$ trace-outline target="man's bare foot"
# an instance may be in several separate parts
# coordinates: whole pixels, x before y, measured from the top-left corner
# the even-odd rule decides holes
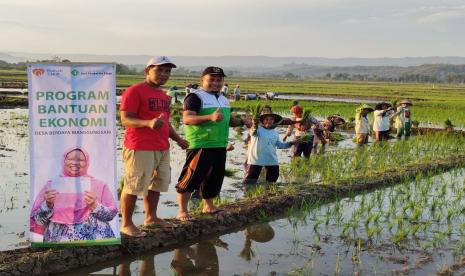
[[[124,227],[120,229],[120,232],[125,235],[133,237],[142,237],[146,236],[146,233],[141,230],[135,226],[133,224],[132,226]]]
[[[179,212],[176,217],[176,219],[177,219],[184,222],[192,222],[197,221],[199,220],[194,217],[190,216],[187,212]]]
[[[162,219],[158,218],[148,221],[145,221],[144,223],[144,227],[151,228],[169,228],[174,226],[170,223]]]

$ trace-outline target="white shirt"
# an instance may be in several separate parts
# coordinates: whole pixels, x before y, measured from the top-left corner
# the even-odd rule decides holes
[[[361,114],[357,114],[357,117],[355,121],[355,130],[356,134],[369,134],[370,130],[370,120],[369,122],[368,116],[362,116]]]
[[[375,110],[374,112],[374,116],[373,131],[386,131],[390,129],[389,119],[389,115],[390,111],[386,112],[383,110]],[[382,114],[385,112],[385,113],[383,116]]]

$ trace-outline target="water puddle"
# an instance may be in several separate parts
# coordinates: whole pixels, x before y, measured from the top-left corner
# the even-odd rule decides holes
[[[356,98],[333,97],[329,96],[317,96],[309,94],[297,94],[279,93],[275,98],[275,99],[296,100],[307,100],[312,101],[331,102],[335,102],[356,103],[363,103],[372,104],[377,103],[381,100],[375,100]]]
[[[267,218],[260,224],[251,225],[239,232],[210,238],[193,245],[186,245],[164,253],[155,253],[142,256],[125,256],[123,260],[116,261],[110,264],[91,267],[79,272],[100,275],[318,275],[403,275],[407,274],[424,275],[434,274],[438,271],[465,272],[465,260],[463,256],[465,248],[465,197],[465,170],[458,170],[436,176],[423,178],[396,186],[349,198],[344,198],[328,204],[309,206],[305,206],[298,212],[290,212],[287,218],[266,222]]]

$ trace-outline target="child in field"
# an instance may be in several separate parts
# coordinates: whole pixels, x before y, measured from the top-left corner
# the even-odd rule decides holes
[[[373,131],[375,132],[376,136],[376,140],[377,142],[382,141],[387,141],[389,137],[390,125],[389,119],[391,114],[393,113],[392,105],[388,103],[384,102],[380,102],[382,103],[379,103],[375,106],[374,117]]]
[[[411,126],[411,114],[410,107],[412,106],[412,102],[408,100],[401,100],[400,105],[397,109],[396,113],[393,114],[392,117],[395,117],[395,127],[397,131],[396,136],[399,139],[404,135],[406,139],[410,136]]]
[[[260,125],[258,120],[254,120],[253,125],[250,131],[251,135],[248,151],[248,158],[247,162],[249,166],[244,183],[249,184],[256,184],[263,166],[266,170],[266,182],[276,182],[279,176],[279,165],[276,150],[276,148],[288,148],[292,145],[298,143],[298,141],[286,142],[282,142],[279,140],[279,136],[275,128],[278,123],[282,120],[282,116],[271,113],[260,115]]]
[[[295,118],[282,118],[281,120],[274,123],[273,128],[277,127],[279,125],[291,125],[295,123]],[[263,106],[260,112],[260,115],[272,113],[272,109],[271,106],[267,105]],[[250,132],[249,132],[247,136],[244,140],[244,141],[245,146],[248,150],[251,137]],[[246,159],[244,163],[244,168],[246,175],[249,167],[248,164],[248,157],[246,157]]]
[[[361,146],[368,143],[368,138],[370,134],[370,122],[367,115],[375,110],[366,104],[364,104],[357,108],[355,116],[355,125],[356,141],[357,145]]]

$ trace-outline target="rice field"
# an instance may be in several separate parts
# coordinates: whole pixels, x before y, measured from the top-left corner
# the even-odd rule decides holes
[[[446,275],[465,272],[465,171],[459,163],[456,169],[434,175],[419,170],[416,177],[400,180],[388,187],[353,194],[348,197],[324,199],[318,202],[303,202],[298,209],[282,210],[280,217],[261,217],[262,223],[249,226],[233,234],[209,237],[197,244],[185,244],[161,253],[130,257],[106,266],[85,268],[82,273],[116,274],[152,272],[162,275],[178,275],[202,273],[217,275],[300,275],[331,274],[335,275],[408,274],[426,275],[436,273]],[[243,140],[248,132],[245,128],[231,129],[229,139],[236,149],[228,154],[226,179],[217,202],[226,206],[243,199],[259,198],[271,191],[277,194],[298,194],[301,187],[350,187],[373,179],[387,177],[426,165],[435,166],[438,162],[465,156],[465,135],[445,132],[414,136],[407,140],[393,140],[379,144],[372,143],[362,148],[355,147],[353,130],[338,130],[337,135],[340,142],[331,144],[325,155],[313,155],[310,159],[290,158],[290,150],[278,150],[281,176],[277,185],[246,187],[241,183],[246,152]],[[446,120],[459,127],[465,126],[465,87],[459,85],[323,82],[258,79],[233,79],[227,79],[230,84],[240,83],[243,93],[274,91],[282,93],[328,95],[339,97],[383,99],[390,101],[408,97],[414,101],[413,118],[422,124],[443,127]],[[0,114],[0,230],[1,250],[29,247],[27,231],[28,201],[28,130],[26,109],[1,109]],[[161,217],[173,217],[177,211],[176,194],[174,186],[184,161],[184,152],[174,145],[171,149],[172,184],[169,191],[161,196],[160,205]],[[313,115],[321,118],[336,113],[350,120],[354,115],[357,103],[300,101],[301,106],[311,109]],[[271,105],[274,111],[289,117],[290,100],[262,101],[261,104]],[[123,165],[120,154],[124,129],[118,125],[118,179],[123,178]],[[0,69],[0,81],[24,81],[21,71],[5,74]],[[176,85],[180,87],[190,82],[198,82],[196,78],[174,76],[167,86]],[[256,105],[256,101],[231,102],[234,109],[243,112]],[[143,79],[131,76],[118,76],[118,86],[125,86]],[[183,126],[177,111],[173,111],[173,124],[183,134]],[[143,220],[142,203],[138,203],[134,219]],[[193,213],[198,213],[201,207],[195,202],[191,202]],[[281,127],[276,129],[282,138],[286,128]]]

